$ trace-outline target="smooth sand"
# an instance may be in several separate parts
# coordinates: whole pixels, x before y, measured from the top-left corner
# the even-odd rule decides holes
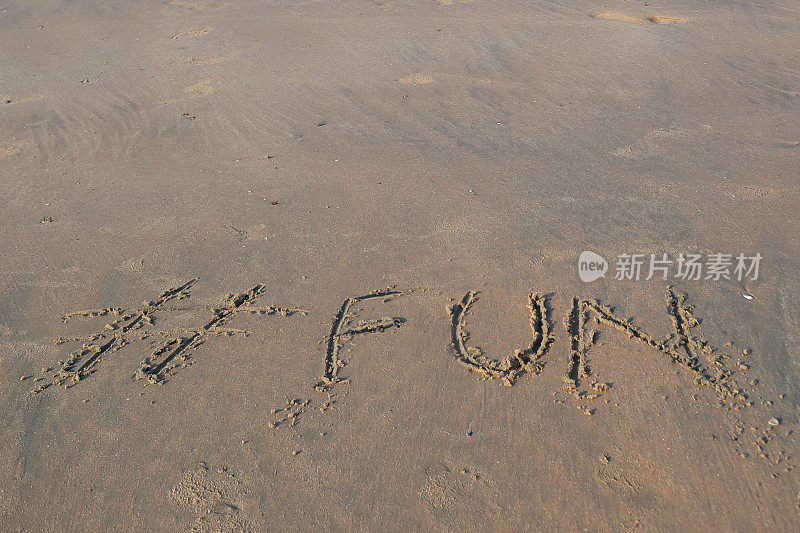
[[[0,423],[0,530],[22,530],[483,530],[791,530],[798,524],[797,426],[800,397],[800,222],[800,81],[798,3],[513,1],[159,2],[4,2],[0,7]],[[578,281],[576,259],[587,248],[610,258],[620,253],[760,253],[765,256],[759,281],[680,281],[668,302],[666,281]],[[711,380],[681,358],[670,311],[683,293],[701,325],[690,329],[717,349],[694,352]],[[543,333],[531,293],[542,295],[548,330]],[[389,286],[402,294],[359,298]],[[592,321],[612,306],[606,325]],[[512,376],[516,351],[524,365]]]

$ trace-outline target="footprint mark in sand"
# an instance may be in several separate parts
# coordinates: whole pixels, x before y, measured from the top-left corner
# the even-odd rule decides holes
[[[231,7],[231,4],[223,2],[212,2],[206,3],[190,2],[183,0],[170,0],[168,4],[179,7],[183,7],[199,11],[211,9],[219,9],[225,7]]]
[[[464,530],[463,519],[467,512],[479,513],[478,523],[489,523],[483,520],[497,519],[499,523],[508,523],[508,510],[497,502],[502,501],[501,492],[496,484],[487,477],[467,465],[455,466],[456,465],[437,464],[427,469],[425,479],[416,493],[436,522],[448,530]]]
[[[0,146],[0,156],[7,156],[12,155],[20,151],[27,141],[19,140],[15,138],[10,141],[8,141]]]
[[[199,56],[193,56],[186,59],[185,62],[194,64],[199,65],[211,65],[222,62],[226,61],[229,57],[221,57]]]
[[[207,27],[197,30],[190,30],[174,34],[170,39],[175,40],[185,37],[193,37],[205,35],[212,31],[213,28],[209,27]]]
[[[184,97],[171,98],[158,104],[159,107],[167,106],[172,104],[185,102],[186,100],[213,94],[214,88],[211,84],[211,78],[207,78],[183,89]]]
[[[640,24],[676,24],[684,22],[688,19],[682,17],[667,15],[651,15],[644,17],[638,17],[622,13],[607,11],[591,12],[591,17],[598,19],[637,23]]]
[[[192,531],[250,531],[258,529],[258,524],[254,522],[247,511],[250,494],[240,477],[227,466],[211,469],[207,463],[201,462],[195,470],[187,472],[174,488],[169,493],[169,498],[181,506],[191,509],[195,517],[193,523],[186,529]]]
[[[204,96],[212,94],[214,92],[214,88],[211,85],[211,78],[206,78],[188,87],[184,88],[183,93],[193,96]]]
[[[613,151],[613,155],[624,158],[634,160],[644,159],[650,157],[656,157],[664,153],[664,150],[672,143],[686,138],[687,132],[681,130],[670,128],[664,128],[650,131],[638,138],[634,144],[621,147]]]
[[[433,82],[433,78],[431,75],[420,73],[414,73],[398,78],[396,81],[403,84],[412,84],[416,85],[421,84],[427,84]]]

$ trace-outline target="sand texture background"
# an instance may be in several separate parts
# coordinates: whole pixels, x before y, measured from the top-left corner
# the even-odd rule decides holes
[[[794,530],[800,520],[798,416],[800,404],[800,60],[800,4],[796,1],[463,1],[394,0],[380,1],[9,1],[0,1],[0,529],[5,531],[496,530]],[[577,279],[576,260],[583,249],[611,258],[620,253],[762,253],[761,275],[757,281],[617,281],[608,276],[588,285]]]

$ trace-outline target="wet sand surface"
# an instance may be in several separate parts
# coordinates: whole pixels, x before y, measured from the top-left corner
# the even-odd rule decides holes
[[[78,0],[0,3],[0,369],[0,527],[4,530],[460,530],[553,529],[597,531],[698,529],[792,530],[800,519],[798,416],[800,404],[800,221],[800,67],[798,2],[522,2],[516,1],[150,2]],[[622,253],[762,253],[758,280],[614,280],[612,272],[590,284],[579,281],[576,265],[583,249],[611,258]]]

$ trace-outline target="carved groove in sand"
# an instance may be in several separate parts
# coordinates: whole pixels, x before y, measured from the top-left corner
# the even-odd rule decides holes
[[[153,383],[163,382],[164,378],[186,364],[188,351],[201,345],[209,335],[221,335],[225,336],[242,335],[246,336],[250,333],[245,330],[230,329],[222,327],[240,312],[244,312],[256,314],[289,316],[297,312],[306,313],[300,309],[269,306],[254,306],[253,303],[266,292],[266,286],[260,283],[245,293],[229,294],[221,307],[211,309],[215,315],[206,324],[192,331],[184,331],[179,335],[169,339],[153,353],[151,357],[143,361],[136,375],[136,379],[145,379]]]
[[[102,331],[84,337],[62,338],[56,340],[57,344],[79,342],[83,347],[74,351],[54,369],[45,369],[45,375],[35,379],[39,385],[30,392],[38,393],[53,385],[71,387],[95,372],[103,357],[132,343],[154,337],[169,337],[151,355],[143,361],[135,374],[136,379],[144,379],[151,383],[159,383],[182,366],[188,366],[189,351],[199,347],[210,336],[248,336],[250,331],[224,327],[234,316],[241,312],[263,315],[289,316],[296,313],[307,314],[305,310],[297,308],[271,306],[253,306],[254,302],[266,292],[266,286],[261,284],[244,293],[229,294],[221,306],[166,306],[170,301],[188,299],[191,295],[190,291],[199,278],[194,278],[181,285],[164,291],[157,299],[133,308],[105,308],[69,313],[62,318],[65,323],[74,318],[115,317],[113,321],[107,323]],[[183,328],[160,330],[152,328],[157,313],[182,312],[198,310],[210,311],[214,315],[209,321],[197,328]]]
[[[317,385],[318,390],[325,389],[334,384],[345,381],[338,378],[339,369],[345,364],[338,356],[343,344],[349,341],[354,335],[377,332],[382,332],[393,327],[400,327],[405,320],[400,317],[383,317],[373,320],[365,320],[355,321],[355,316],[351,310],[354,305],[363,302],[376,299],[382,299],[386,301],[394,297],[402,295],[403,292],[390,288],[377,290],[363,296],[347,298],[343,303],[334,318],[330,334],[328,338],[325,363],[325,372],[322,382]]]
[[[154,337],[168,337],[141,364],[135,376],[150,383],[161,383],[181,367],[190,365],[190,352],[200,346],[210,336],[248,336],[250,331],[227,327],[227,323],[239,313],[287,316],[308,311],[297,308],[253,305],[267,290],[261,283],[244,293],[229,294],[220,306],[180,306],[176,301],[188,299],[197,278],[163,292],[157,299],[132,308],[105,308],[73,312],[62,317],[64,322],[77,318],[114,317],[102,330],[89,336],[57,339],[57,343],[76,342],[83,344],[56,368],[43,369],[42,375],[34,379],[36,387],[31,393],[38,393],[56,384],[70,388],[93,373],[104,357],[134,342]],[[595,413],[584,402],[598,398],[612,384],[598,382],[588,364],[588,352],[596,343],[598,331],[589,329],[591,324],[609,326],[650,347],[692,373],[696,385],[710,388],[715,392],[718,403],[730,413],[738,412],[760,400],[739,387],[724,355],[692,332],[701,322],[694,316],[692,306],[686,304],[686,296],[669,287],[666,294],[666,306],[674,332],[661,341],[616,314],[613,309],[593,300],[573,299],[563,322],[572,342],[566,377],[567,389],[588,415]],[[476,292],[469,291],[458,303],[449,306],[452,347],[458,361],[488,379],[499,378],[509,386],[522,373],[540,374],[544,366],[543,357],[554,340],[546,297],[537,293],[529,294],[527,304],[532,335],[530,344],[502,361],[489,359],[477,348],[467,346],[466,317],[476,299]],[[405,323],[404,318],[387,316],[359,321],[357,304],[377,300],[387,301],[419,291],[388,288],[345,299],[335,316],[327,339],[324,378],[313,388],[328,395],[318,409],[323,414],[339,400],[331,391],[335,384],[347,382],[338,375],[345,362],[339,357],[342,347],[357,335],[384,332]],[[766,430],[751,424],[756,454],[788,473],[795,468],[787,452],[772,442],[778,421],[771,419]],[[267,425],[271,428],[292,428],[310,408],[311,399],[287,398],[285,405],[270,411],[274,419]],[[199,327],[155,329],[159,313],[209,311],[214,315]],[[752,453],[742,446],[746,423],[736,415],[730,435],[738,454],[747,459]],[[773,401],[761,399],[760,403],[772,410]],[[737,367],[746,371],[749,367],[740,361]],[[586,382],[593,391],[579,390]],[[759,380],[750,380],[754,387]]]
[[[712,388],[721,402],[733,399],[746,399],[744,392],[733,386],[730,371],[724,368],[724,355],[699,337],[693,336],[690,330],[700,324],[694,316],[692,306],[686,305],[686,294],[677,294],[671,286],[666,293],[667,308],[675,333],[662,340],[658,340],[632,324],[629,320],[623,319],[614,314],[612,309],[594,300],[573,299],[572,306],[564,321],[565,328],[571,339],[571,351],[569,364],[565,379],[569,391],[577,397],[589,399],[597,398],[599,394],[578,393],[582,380],[593,376],[587,358],[588,351],[594,343],[597,332],[588,332],[586,327],[591,315],[597,325],[605,325],[627,334],[629,338],[637,340],[658,351],[694,374],[696,384]],[[706,356],[710,364],[716,366],[716,373],[712,374],[709,368],[700,359],[701,354]],[[593,381],[591,386],[598,393],[606,389],[608,385]]]
[[[288,316],[298,313],[305,315],[307,311],[299,308],[253,305],[266,291],[266,285],[260,284],[243,293],[229,294],[220,306],[184,306],[168,305],[171,301],[188,299],[197,277],[164,292],[156,299],[134,308],[106,308],[69,313],[62,318],[64,322],[77,318],[113,316],[114,320],[106,324],[103,330],[88,336],[56,339],[56,343],[79,342],[83,347],[74,351],[55,369],[44,369],[44,375],[34,379],[38,386],[31,392],[38,393],[53,385],[73,386],[93,373],[104,357],[134,342],[154,337],[167,337],[140,365],[133,377],[152,383],[161,383],[181,367],[190,365],[191,352],[201,346],[209,336],[248,336],[250,331],[227,327],[228,322],[239,313]],[[721,402],[732,399],[746,400],[745,392],[733,386],[731,371],[724,368],[724,355],[690,332],[699,324],[686,300],[686,296],[668,288],[666,296],[667,308],[675,333],[662,340],[656,339],[595,300],[575,299],[563,322],[572,344],[565,381],[569,392],[579,399],[594,399],[611,385],[592,380],[590,384],[595,393],[578,392],[585,378],[594,378],[588,362],[588,351],[594,344],[598,331],[586,331],[591,317],[599,325],[609,326],[658,351],[694,374],[696,384],[712,388]],[[529,293],[527,305],[532,336],[530,344],[501,361],[486,357],[479,348],[467,346],[466,318],[478,295],[470,290],[459,302],[449,306],[452,346],[457,360],[486,379],[499,378],[508,386],[524,373],[540,374],[544,366],[543,357],[554,341],[546,298],[540,293]],[[385,301],[413,292],[388,288],[345,299],[334,318],[327,340],[324,377],[314,388],[327,392],[335,383],[347,382],[339,378],[339,371],[345,364],[340,355],[341,347],[357,335],[382,332],[399,327],[405,322],[405,318],[388,316],[366,320],[357,320],[357,304],[379,299]],[[157,313],[208,310],[214,315],[200,327],[191,328],[154,329],[154,321]],[[716,370],[714,374],[700,359],[702,354]]]
[[[526,348],[516,350],[513,355],[501,361],[497,361],[486,357],[479,348],[466,346],[469,335],[465,328],[467,313],[476,300],[477,292],[469,291],[459,302],[447,307],[451,318],[452,346],[458,361],[487,379],[499,378],[507,385],[511,386],[519,375],[526,373],[539,374],[544,366],[542,359],[554,339],[550,331],[549,316],[545,296],[537,293],[530,293],[527,306],[532,334],[532,341]]]

